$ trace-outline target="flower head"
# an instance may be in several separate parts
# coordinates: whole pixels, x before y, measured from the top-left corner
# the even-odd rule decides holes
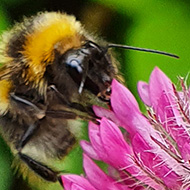
[[[89,124],[89,134],[90,142],[85,141],[81,141],[81,145],[85,153],[84,158],[84,170],[87,177],[79,177],[84,180],[79,181],[77,175],[75,180],[68,175],[62,177],[65,184],[73,182],[76,185],[85,183],[92,186],[91,190],[116,189],[159,189],[186,190],[190,189],[190,136],[189,132],[190,122],[190,93],[181,79],[182,90],[178,92],[175,87],[165,74],[156,67],[151,74],[149,83],[141,82],[138,83],[138,91],[141,98],[147,107],[148,111],[148,116],[142,114],[134,97],[128,89],[114,79],[112,83],[111,104],[112,110],[107,110],[95,106],[94,110],[97,115],[102,118],[98,125],[91,122]],[[106,174],[95,165],[89,157],[102,161],[108,164],[108,170]],[[81,189],[91,189],[81,185]],[[126,131],[122,133],[120,128],[122,128]],[[71,188],[65,185],[66,190]]]

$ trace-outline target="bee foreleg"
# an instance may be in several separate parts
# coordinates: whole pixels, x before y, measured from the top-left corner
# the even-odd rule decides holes
[[[58,177],[59,172],[54,171],[48,167],[37,161],[36,161],[30,157],[26,155],[21,153],[20,151],[19,154],[19,155],[21,159],[22,160],[28,165],[30,169],[31,169],[40,176],[44,179],[48,181],[55,182],[58,180],[59,180],[59,175]]]
[[[61,95],[61,92],[59,92],[55,85],[50,85],[49,87],[48,85],[48,90],[49,90],[55,93],[58,98],[63,101],[66,105],[70,105],[70,103],[65,97],[62,93]]]

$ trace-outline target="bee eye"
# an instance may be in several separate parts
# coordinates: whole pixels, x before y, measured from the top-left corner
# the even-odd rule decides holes
[[[79,60],[75,58],[71,58],[70,61],[69,59],[67,63],[66,61],[66,65],[70,67],[74,68],[80,73],[82,73],[83,70],[81,64],[80,60]]]
[[[63,63],[67,65],[66,66],[67,68],[71,68],[76,69],[76,70],[78,73],[82,73],[84,69],[83,62],[84,64],[84,60],[86,56],[86,55],[80,52],[80,50],[71,50],[73,51],[68,51],[64,56]]]

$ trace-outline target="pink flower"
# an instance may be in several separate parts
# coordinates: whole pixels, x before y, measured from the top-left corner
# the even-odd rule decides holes
[[[116,183],[115,180],[110,177],[103,172],[88,156],[84,154],[83,157],[83,164],[84,170],[86,174],[86,178],[81,176],[73,175],[74,174],[62,176],[62,179],[65,189],[76,190],[101,190],[105,189],[110,190],[128,190],[128,188],[127,187]]]
[[[128,89],[114,79],[112,83],[111,104],[112,110],[107,110],[94,106],[94,110],[98,117],[102,117],[98,125],[91,122],[89,124],[89,134],[90,142],[85,141],[81,141],[81,145],[85,153],[84,160],[84,169],[86,177],[76,176],[76,180],[67,178],[71,175],[62,176],[66,190],[73,189],[67,186],[66,181],[75,185],[82,184],[87,184],[98,190],[121,189],[150,189],[163,190],[167,189],[172,190],[190,190],[190,136],[189,132],[190,124],[190,93],[181,78],[181,84],[182,88],[179,93],[175,87],[165,74],[156,67],[151,74],[149,84],[142,82],[138,82],[138,91],[141,98],[147,107],[148,112],[147,116],[142,114],[134,97]],[[89,157],[105,162],[108,166],[108,170],[107,174],[100,170],[92,161]],[[81,185],[79,189],[91,189]]]

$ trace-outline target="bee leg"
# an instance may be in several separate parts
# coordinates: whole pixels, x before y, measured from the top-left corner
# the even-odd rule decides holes
[[[13,93],[10,94],[10,95],[13,101],[16,102],[20,109],[22,109],[24,105],[25,110],[26,109],[35,111],[35,116],[36,114],[37,121],[32,124],[30,124],[26,131],[24,133],[17,145],[18,154],[21,160],[27,164],[29,168],[35,172],[37,174],[44,179],[48,181],[54,182],[58,181],[58,176],[59,172],[53,170],[47,166],[35,160],[29,156],[23,153],[22,154],[22,150],[27,143],[28,143],[31,138],[39,128],[39,121],[45,116],[45,112],[36,106],[36,105],[29,101],[18,96]]]
[[[55,182],[58,180],[58,173],[60,172],[56,172],[39,162],[26,155],[21,153],[20,151],[19,154],[19,155],[21,159],[22,160],[28,165],[30,169],[31,169],[40,176],[44,179],[48,181]]]
[[[55,85],[50,85],[49,87],[48,85],[48,90],[55,92],[55,93],[59,99],[63,101],[66,105],[70,105],[70,102],[66,99],[64,95],[61,94],[58,90]]]
[[[28,142],[32,136],[38,128],[38,124],[37,122],[35,123],[30,125],[23,135],[17,147],[19,158],[26,163],[30,169],[31,169],[40,176],[44,179],[48,181],[56,182],[58,179],[58,172],[56,172],[51,169],[45,165],[35,160],[27,155],[22,153],[22,149]]]
[[[38,128],[38,126],[37,122],[35,123],[30,125],[27,130],[26,130],[21,138],[21,139],[18,144],[16,148],[17,148],[18,151],[22,151],[21,150],[30,139]]]
[[[38,119],[43,119],[41,118],[45,117],[45,111],[41,109],[37,106],[31,102],[14,94],[15,93],[10,93],[10,96],[13,101],[16,102],[20,109],[23,109],[23,105],[25,109],[29,111],[32,110],[32,111]]]
[[[30,124],[26,131],[24,133],[21,139],[16,148],[18,149],[16,150],[21,150],[38,128],[38,121],[44,117],[45,115],[45,111],[40,109],[36,105],[29,101],[14,94],[15,93],[10,93],[11,98],[18,106],[20,110],[24,109],[26,113],[27,111],[28,113],[28,115],[33,116],[37,121],[32,124]],[[30,111],[31,111],[35,114],[34,115],[30,115]]]

